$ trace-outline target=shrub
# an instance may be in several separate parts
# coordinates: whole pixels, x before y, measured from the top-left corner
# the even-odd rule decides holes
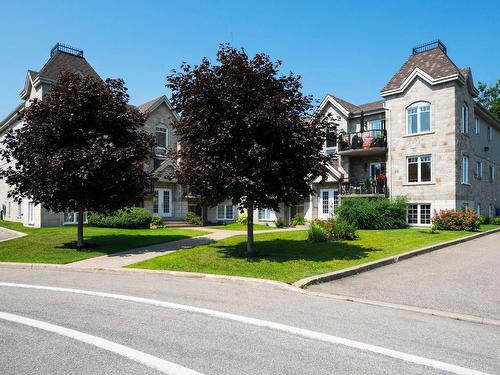
[[[442,210],[436,213],[433,218],[433,225],[439,230],[454,230],[477,231],[481,225],[480,220],[478,216],[474,210],[468,209],[458,211],[452,210]]]
[[[193,225],[201,225],[202,223],[200,216],[193,212],[188,212],[185,219],[186,223]]]
[[[324,228],[317,223],[312,223],[309,228],[308,231],[308,239],[313,242],[325,242],[329,239],[328,238],[327,234]]]
[[[305,225],[306,221],[304,216],[302,215],[297,215],[292,218],[290,225],[294,227],[298,225]]]
[[[236,223],[246,225],[248,222],[248,215],[244,214],[242,214],[238,216],[236,220]]]
[[[481,225],[484,224],[489,224],[490,222],[490,218],[488,217],[483,216],[485,215],[479,215],[479,220]]]
[[[164,224],[163,219],[159,216],[153,216],[150,223],[151,226],[156,228],[160,228],[164,226]]]
[[[392,201],[386,198],[380,197],[369,198],[361,197],[351,197],[349,198],[343,198],[341,204],[336,211],[338,218],[347,222],[355,224],[356,227],[362,229],[394,229],[406,227],[407,200],[403,197],[399,197]]]
[[[274,223],[277,228],[283,228],[284,226],[284,222],[282,218],[280,217],[276,219]]]
[[[357,232],[357,228],[354,223],[350,223],[344,220],[338,220],[333,228],[333,237],[337,239],[353,240],[357,237],[356,230]]]
[[[88,217],[88,221],[90,225],[98,227],[127,228],[130,229],[145,228],[149,228],[152,218],[150,214],[145,208],[133,207],[132,208],[122,209],[110,214],[90,213]]]
[[[500,225],[500,217],[494,217],[490,218],[490,223],[496,225]]]

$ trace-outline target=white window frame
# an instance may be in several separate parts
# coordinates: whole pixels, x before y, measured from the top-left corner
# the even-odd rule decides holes
[[[235,205],[229,204],[221,203],[223,204],[219,204],[216,208],[216,212],[217,220],[223,221],[234,220]],[[219,207],[223,207],[223,217],[221,217],[219,211]],[[230,217],[228,214],[229,210],[231,213]],[[227,209],[231,207],[231,210]]]
[[[492,141],[493,137],[493,130],[491,126],[488,126],[487,136],[487,140],[490,141]]]
[[[468,134],[469,132],[469,108],[467,104],[465,103],[463,103],[461,111],[461,132],[465,134]]]
[[[489,178],[491,182],[495,181],[495,166],[491,164],[489,166]]]
[[[66,218],[66,214],[63,214],[63,225],[74,225],[78,223],[78,214],[76,211],[69,212],[70,216],[71,214],[71,221],[67,221]],[[84,212],[84,221],[83,219],[84,224],[86,224],[88,223],[87,214],[88,213]]]
[[[480,134],[480,130],[481,126],[480,120],[481,119],[477,118],[475,120],[475,134],[478,135]]]
[[[11,218],[11,203],[10,200],[7,204],[7,217]]]
[[[462,181],[461,183],[465,185],[469,185],[469,157],[466,155],[462,155]]]
[[[432,106],[430,102],[420,101],[422,102],[416,102],[407,107],[405,111],[406,117],[406,135],[410,135],[426,134],[431,133],[433,128],[432,123]],[[429,130],[421,131],[421,113],[424,112],[420,109],[423,107],[429,107]],[[417,132],[410,132],[409,110],[416,108],[417,112],[416,111],[417,119]]]
[[[166,188],[154,188],[153,207],[153,212],[156,216],[165,217],[172,217],[173,213],[173,193],[172,189]],[[165,190],[169,192],[168,201],[168,206],[169,210],[167,211],[164,210],[165,206],[164,195]]]
[[[479,217],[481,214],[481,204],[479,203],[477,203],[476,208],[476,213]]]
[[[482,179],[483,175],[483,165],[482,161],[478,161],[476,164],[476,178],[478,179]]]
[[[159,124],[155,126],[155,144],[157,141],[157,133],[159,132],[164,133],[165,137],[165,147],[157,145],[156,143],[156,153],[157,155],[161,155],[163,156],[168,148],[169,142],[168,144],[169,136],[169,130],[167,126],[163,124]]]
[[[336,144],[336,146],[327,147],[327,140],[328,134],[330,131],[327,127],[325,135],[324,149],[324,153],[327,155],[336,155],[338,150],[337,151],[337,146]],[[338,140],[337,138],[337,143],[338,144]]]
[[[33,201],[29,201],[28,204],[28,224],[30,225],[34,225],[35,223],[35,204]]]
[[[428,184],[433,183],[433,179],[434,175],[433,170],[434,170],[432,154],[426,154],[424,155],[419,155],[407,156],[406,159],[406,183],[409,184]],[[430,180],[428,181],[422,181],[421,171],[422,165],[422,158],[424,158],[425,157],[429,157],[430,159]],[[417,181],[413,182],[409,182],[409,159],[411,158],[417,158]]]
[[[267,208],[259,208],[258,211],[258,221],[272,221],[276,220],[276,215],[273,209]],[[260,214],[263,213],[262,215]]]
[[[23,217],[23,206],[22,201],[17,203],[17,219],[22,219]]]
[[[419,203],[411,202],[413,203],[408,203],[407,212],[407,222],[409,225],[420,226],[428,226],[432,224],[432,204],[430,203]],[[408,218],[408,214],[409,206],[416,206],[417,214],[417,223],[409,223]],[[429,223],[422,223],[422,206],[429,206]]]

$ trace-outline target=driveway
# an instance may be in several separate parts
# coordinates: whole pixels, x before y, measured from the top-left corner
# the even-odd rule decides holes
[[[485,318],[500,319],[500,232],[474,240],[403,261],[354,276],[310,287],[311,291],[349,296],[387,302],[428,308],[457,313],[473,315]]]

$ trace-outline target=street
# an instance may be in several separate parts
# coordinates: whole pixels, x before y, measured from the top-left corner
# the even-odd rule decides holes
[[[72,373],[157,373],[188,374],[187,369],[205,374],[321,374],[344,373],[417,374],[426,373],[471,373],[475,370],[493,374],[500,372],[500,328],[495,326],[465,322],[395,309],[368,305],[310,295],[267,285],[242,285],[230,282],[177,278],[171,276],[136,273],[0,269],[0,312],[0,346],[3,354],[0,369],[2,374],[39,373],[55,374]],[[103,349],[102,339],[113,344]],[[52,324],[49,329],[39,322]],[[46,287],[68,288],[51,290]],[[73,330],[70,338],[66,330]]]

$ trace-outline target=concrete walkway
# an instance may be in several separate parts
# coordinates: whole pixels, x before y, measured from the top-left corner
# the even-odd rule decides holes
[[[9,229],[1,227],[0,228],[0,242],[7,241],[12,239],[21,237],[26,236],[26,234],[21,232],[19,232]]]
[[[237,235],[246,234],[246,231],[234,231],[224,230],[202,227],[191,227],[187,229],[210,231],[210,233],[196,237],[189,238],[137,248],[107,255],[88,259],[71,263],[66,265],[67,267],[86,268],[119,268],[153,258],[171,253],[180,250],[202,245]],[[298,230],[304,230],[304,228],[292,228],[288,229],[280,229],[260,230],[254,231],[254,234],[265,233],[293,231]]]

